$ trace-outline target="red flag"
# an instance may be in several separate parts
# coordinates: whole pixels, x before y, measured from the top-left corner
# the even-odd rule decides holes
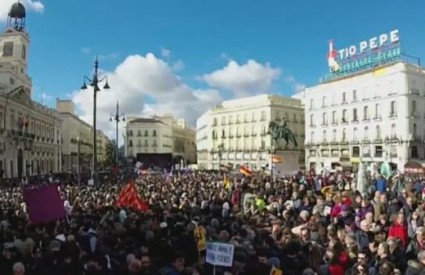
[[[149,206],[146,202],[142,200],[138,194],[135,183],[134,182],[130,182],[123,188],[117,200],[116,204],[118,207],[127,208],[131,208],[138,211],[145,211],[149,210]]]
[[[241,166],[240,169],[240,173],[246,176],[247,177],[251,177],[253,176],[252,171],[248,168],[244,166]]]

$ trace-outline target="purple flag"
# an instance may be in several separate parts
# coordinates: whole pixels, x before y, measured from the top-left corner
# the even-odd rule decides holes
[[[23,197],[26,204],[31,224],[40,224],[47,223],[61,219],[66,217],[66,213],[64,207],[57,185],[51,184],[52,185],[45,186],[38,188],[27,188],[23,189]]]

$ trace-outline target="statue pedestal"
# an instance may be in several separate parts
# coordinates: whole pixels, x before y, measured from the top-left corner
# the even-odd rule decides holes
[[[279,150],[275,152],[275,156],[278,156],[283,161],[280,163],[275,163],[273,164],[274,168],[274,172],[276,176],[280,175],[284,175],[293,174],[299,171],[300,167],[300,163],[299,163],[301,151],[297,150]]]

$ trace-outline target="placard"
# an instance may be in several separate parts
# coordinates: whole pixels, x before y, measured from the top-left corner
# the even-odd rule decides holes
[[[234,247],[235,246],[231,244],[219,243],[215,243],[209,242],[208,244],[207,242],[206,262],[212,265],[216,266],[220,266],[231,267],[233,263]]]

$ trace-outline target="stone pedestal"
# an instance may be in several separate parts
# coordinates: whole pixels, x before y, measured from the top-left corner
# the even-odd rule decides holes
[[[280,163],[274,163],[274,173],[276,173],[276,175],[284,175],[293,174],[299,171],[300,167],[299,161],[301,152],[297,150],[298,151],[292,150],[280,150],[276,152],[275,151],[275,156],[277,156],[283,161]]]

